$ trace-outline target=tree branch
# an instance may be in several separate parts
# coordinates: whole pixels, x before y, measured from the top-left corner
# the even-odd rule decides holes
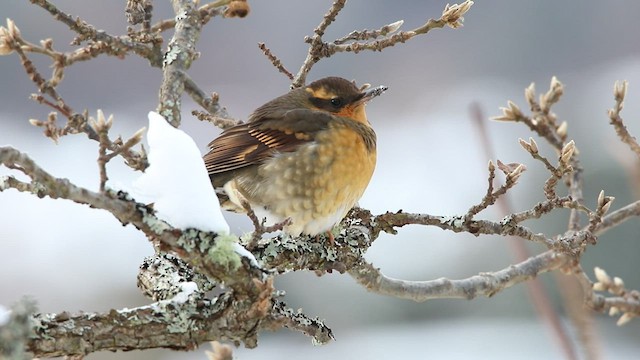
[[[442,298],[457,298],[470,300],[479,296],[490,297],[499,292],[516,284],[533,278],[542,273],[557,269],[566,264],[568,258],[553,251],[548,251],[530,258],[522,262],[499,271],[479,274],[463,280],[452,280],[445,278],[426,281],[412,281],[396,279],[385,276],[371,264],[363,262],[348,272],[358,283],[370,291],[381,294],[419,302]]]
[[[181,119],[181,113],[180,115],[182,97],[185,87],[185,75],[191,64],[198,56],[196,49],[196,43],[198,42],[202,26],[200,19],[200,13],[196,8],[194,2],[189,0],[172,0],[172,4],[176,15],[176,22],[174,35],[167,45],[167,49],[164,55],[163,64],[163,80],[160,88],[158,112],[161,115],[175,127],[179,126]]]

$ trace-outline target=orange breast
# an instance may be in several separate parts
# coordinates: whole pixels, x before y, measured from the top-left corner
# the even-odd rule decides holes
[[[258,176],[263,179],[255,185],[248,181],[243,189],[243,181],[239,179],[238,184],[252,206],[262,208],[277,222],[291,217],[292,223],[288,228],[288,232],[294,235],[301,233],[313,235],[330,230],[353,207],[363,194],[372,176],[376,161],[375,148],[369,150],[361,136],[354,129],[343,124],[337,124],[329,130],[319,133],[314,141],[303,145],[294,152],[280,154],[264,163],[258,170]]]

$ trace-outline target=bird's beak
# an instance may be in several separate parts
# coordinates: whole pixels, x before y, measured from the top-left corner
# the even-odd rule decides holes
[[[387,86],[379,86],[365,91],[363,91],[362,96],[360,102],[367,102],[375,97],[376,97],[384,93],[388,88]]]

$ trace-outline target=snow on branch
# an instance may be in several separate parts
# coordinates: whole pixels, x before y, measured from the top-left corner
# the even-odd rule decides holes
[[[200,151],[192,138],[181,130],[175,128],[156,112],[150,112],[147,139],[150,148],[148,157],[150,165],[147,169],[134,184],[135,192],[144,196],[145,201],[152,202],[157,216],[175,227],[183,229],[192,228],[223,234],[229,234],[229,227],[222,214],[217,197],[209,179]]]

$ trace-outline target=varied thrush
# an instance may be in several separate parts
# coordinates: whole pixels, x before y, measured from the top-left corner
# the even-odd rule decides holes
[[[259,219],[266,218],[268,223],[277,223],[289,219],[289,223],[283,230],[293,236],[302,234],[315,235],[329,231],[340,221],[362,196],[372,176],[376,161],[376,135],[366,117],[365,106],[368,101],[384,92],[388,87],[381,86],[368,90],[368,84],[359,88],[353,82],[337,77],[326,77],[271,100],[254,111],[247,122],[227,129],[209,144],[210,151],[203,157],[214,188],[223,190],[228,199],[220,199],[224,209],[243,212],[247,203]]]

